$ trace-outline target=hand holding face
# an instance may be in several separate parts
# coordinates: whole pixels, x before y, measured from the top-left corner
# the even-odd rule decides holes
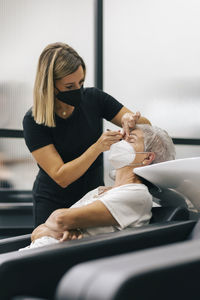
[[[138,121],[141,115],[140,112],[135,112],[137,113],[125,113],[122,117],[121,121],[123,129],[123,138],[125,139],[130,137],[130,131],[134,129],[136,124]]]
[[[107,130],[107,131],[103,133],[97,141],[96,143],[96,147],[98,148],[100,152],[103,152],[109,150],[111,145],[121,140],[123,136],[121,132],[119,131],[115,131]]]

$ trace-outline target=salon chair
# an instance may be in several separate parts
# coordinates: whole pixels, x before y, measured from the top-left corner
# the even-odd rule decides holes
[[[18,248],[26,246],[30,243],[30,235],[9,239],[0,241],[0,253],[5,253],[0,256],[0,280],[4,289],[0,289],[0,298],[9,299],[10,296],[28,295],[47,298],[51,298],[54,293],[57,283],[65,272],[75,265],[82,262],[115,255],[168,244],[186,240],[196,224],[196,220],[188,220],[188,212],[186,207],[185,196],[170,187],[170,192],[174,199],[169,199],[173,204],[174,208],[166,207],[154,208],[151,224],[141,228],[125,229],[123,231],[86,238],[83,240],[77,240],[22,252],[15,252]],[[162,218],[161,214],[164,209],[167,213],[171,209],[172,213]],[[197,190],[193,191],[191,189],[187,196],[193,195],[194,201],[194,193],[200,188],[196,185]],[[175,174],[177,178],[180,172],[177,169],[177,173],[173,172],[172,179]],[[6,283],[9,279],[13,283],[8,287]],[[197,176],[200,169],[192,174]],[[177,203],[185,206],[177,208]],[[156,183],[156,187],[160,190],[159,184]],[[19,277],[18,269],[22,270]],[[185,180],[181,174],[180,174],[181,180]],[[146,180],[150,180],[143,175]],[[197,192],[195,197],[199,196]],[[188,167],[190,171],[190,163]],[[177,211],[177,215],[173,210]]]
[[[102,260],[98,262],[84,263],[73,268],[66,275],[59,286],[57,295],[59,300],[64,299],[63,296],[70,296],[70,299],[77,299],[76,296],[81,294],[81,299],[102,299],[111,300],[130,299],[167,299],[195,299],[195,294],[198,288],[197,279],[200,272],[199,264],[200,260],[199,248],[200,244],[200,220],[196,225],[184,239],[178,244],[146,250],[140,251],[133,253],[119,256]],[[199,183],[200,157],[195,158],[181,159],[157,164],[135,169],[134,172],[152,184],[156,189],[151,190],[152,194],[157,195],[162,206],[166,206],[187,205],[187,200],[191,202],[196,210],[196,220],[199,216],[200,206],[200,187]],[[77,285],[75,291],[72,278],[76,278]],[[173,289],[177,292],[178,297],[174,297]],[[188,292],[190,287],[193,288],[192,293]],[[80,279],[79,274],[84,275],[84,278]],[[189,283],[184,279],[189,277]],[[157,214],[161,218],[161,212]],[[192,287],[194,282],[195,288]]]
[[[18,297],[19,296],[11,298],[11,300],[48,300],[44,298],[33,297],[25,296],[20,296]]]
[[[132,299],[139,300],[169,300],[167,299],[178,300],[199,299],[200,256],[200,238],[194,240],[190,240],[183,242],[149,249],[102,259],[95,260],[91,262],[85,262],[74,267],[65,274],[58,285],[55,300],[61,300],[67,299],[74,300],[132,300]]]
[[[30,153],[25,153],[24,143],[23,139],[23,131],[21,130],[10,129],[0,128],[0,140],[2,145],[2,149],[3,157],[1,157],[1,163],[5,164],[7,172],[11,174],[11,177],[1,178],[0,183],[0,240],[7,237],[20,235],[32,232],[33,228],[32,199],[32,191],[28,190],[17,190],[18,183],[23,184],[25,178],[20,178],[21,180],[15,182],[15,177],[19,177],[18,171],[21,170],[25,166],[24,163],[27,163],[26,167],[28,168],[29,163],[31,162],[30,168],[32,168],[32,164],[33,160]],[[4,158],[4,152],[9,151],[5,154]],[[25,183],[27,184],[29,180]],[[23,163],[21,166],[21,162]]]
[[[17,190],[7,189],[3,188],[5,189],[0,189],[0,204],[1,202],[4,203],[31,203],[33,202],[32,191],[30,190]]]
[[[63,274],[71,268],[79,263],[99,258],[112,256],[124,253],[129,253],[134,251],[185,240],[196,224],[196,220],[190,220],[186,221],[175,221],[159,223],[153,223],[142,228],[126,229],[122,231],[86,238],[82,240],[76,240],[30,250],[18,251],[14,251],[19,248],[27,245],[30,241],[30,236],[25,236],[7,239],[0,241],[0,252],[7,250],[13,252],[4,253],[0,255],[0,280],[1,284],[0,295],[0,299],[7,300],[14,296],[27,295],[33,297],[37,297],[51,299],[55,292],[56,287]]]

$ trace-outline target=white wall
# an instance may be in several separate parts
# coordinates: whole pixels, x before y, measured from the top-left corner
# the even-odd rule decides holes
[[[46,45],[50,43],[59,41],[67,43],[77,50],[86,62],[87,68],[87,72],[86,85],[94,85],[94,18],[93,12],[94,8],[94,0],[55,0],[0,0],[0,34],[1,38],[0,63],[1,70],[0,75],[0,109],[1,113],[0,122],[0,128],[7,128],[22,129],[21,123],[24,113],[32,104],[32,90],[39,56]]]
[[[145,116],[155,125],[165,128],[172,137],[196,138],[200,138],[200,29],[200,0],[104,0],[104,90],[115,97],[131,110],[135,111],[139,110]],[[200,155],[200,147],[193,147],[177,146],[177,158],[188,157]],[[115,128],[106,122],[105,121],[104,128]],[[105,170],[109,169],[105,160]]]
[[[200,122],[199,117],[200,105],[200,1],[198,0],[124,0],[104,0],[104,7],[105,18],[104,27],[104,53],[105,57],[104,66],[104,89],[113,95],[134,111],[139,110],[155,124],[168,129],[169,133],[176,137],[200,137]]]

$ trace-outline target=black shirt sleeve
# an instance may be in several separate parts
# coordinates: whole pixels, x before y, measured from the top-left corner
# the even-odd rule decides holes
[[[34,152],[33,151],[53,143],[50,131],[50,128],[46,126],[37,124],[34,120],[33,115],[32,117],[32,112],[33,111],[29,110],[24,117],[23,121],[23,125],[25,142],[30,152]]]
[[[120,111],[123,106],[121,103],[114,98],[108,94],[96,88],[93,88],[93,97],[96,99],[98,108],[98,113],[100,117],[104,118],[109,121],[113,119],[118,112]]]

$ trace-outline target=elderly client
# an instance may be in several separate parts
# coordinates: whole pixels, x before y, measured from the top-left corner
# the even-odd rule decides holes
[[[37,227],[32,234],[32,244],[26,248],[33,248],[47,244],[93,235],[121,230],[127,227],[138,227],[149,223],[151,217],[152,201],[152,197],[148,190],[147,186],[143,184],[142,179],[137,176],[134,172],[135,167],[148,165],[174,159],[175,157],[175,149],[172,141],[167,132],[159,128],[148,125],[137,125],[135,129],[131,132],[131,141],[130,137],[113,144],[110,149],[109,158],[110,162],[116,170],[116,176],[114,186],[110,187],[100,187],[93,190],[88,193],[75,204],[68,208],[58,209],[51,214],[44,224]]]

